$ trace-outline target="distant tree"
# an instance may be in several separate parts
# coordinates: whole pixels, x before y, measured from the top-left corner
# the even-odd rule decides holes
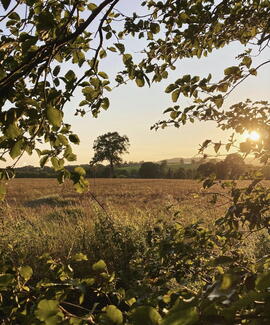
[[[182,157],[180,160],[180,164],[183,165],[184,165],[184,159]]]
[[[245,164],[244,160],[241,155],[237,153],[232,153],[234,154],[230,154],[225,158],[224,162],[228,171],[228,174],[229,178],[234,179],[238,178],[241,175],[245,172]]]
[[[187,180],[188,179],[193,179],[195,174],[194,169],[189,168],[189,170],[188,168],[185,172]]]
[[[129,171],[129,177],[133,178],[137,178],[138,177],[139,169],[135,168],[131,168]]]
[[[184,168],[180,167],[181,168],[178,168],[174,174],[174,178],[181,179],[185,179],[186,177],[186,173]]]
[[[211,174],[215,174],[216,172],[216,165],[214,163],[208,162],[203,164],[202,164],[198,167],[197,171],[200,176],[207,177],[211,175]]]
[[[159,178],[160,176],[160,165],[152,162],[143,162],[139,170],[139,176],[142,178]]]
[[[221,161],[216,163],[216,177],[219,179],[227,179],[229,175],[229,170],[228,165],[223,161]]]
[[[129,176],[129,174],[127,170],[122,168],[120,169],[116,169],[115,174],[116,177],[119,178],[128,178]]]
[[[114,167],[122,162],[121,155],[128,152],[129,142],[127,135],[121,136],[116,132],[109,132],[105,134],[98,137],[94,142],[93,148],[95,152],[94,156],[90,162],[90,165],[93,165],[99,162],[108,161],[110,169],[110,177],[114,177]]]
[[[166,176],[166,172],[168,165],[167,160],[162,160],[160,166],[160,175],[161,177],[165,177]]]
[[[171,168],[169,168],[166,174],[166,178],[170,178],[168,179],[173,178],[173,173]]]

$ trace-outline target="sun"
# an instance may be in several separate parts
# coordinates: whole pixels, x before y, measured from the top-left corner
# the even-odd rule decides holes
[[[254,141],[258,141],[260,139],[260,135],[259,133],[255,131],[252,131],[246,135],[246,138],[251,140]]]

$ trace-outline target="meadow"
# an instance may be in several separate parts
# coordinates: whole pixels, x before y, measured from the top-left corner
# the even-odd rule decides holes
[[[79,194],[74,191],[71,184],[67,183],[60,185],[53,179],[14,179],[9,183],[8,194],[5,201],[1,203],[1,236],[0,243],[2,252],[16,260],[22,259],[32,264],[36,257],[48,252],[54,256],[64,258],[71,254],[81,251],[85,252],[96,258],[106,258],[110,260],[113,256],[106,256],[108,250],[102,248],[92,251],[91,246],[97,239],[97,225],[105,227],[104,220],[110,221],[121,232],[130,232],[134,240],[141,237],[143,233],[154,227],[157,223],[162,222],[173,224],[177,221],[186,224],[193,221],[201,219],[210,224],[224,211],[224,205],[218,208],[209,203],[210,197],[198,195],[201,189],[201,182],[190,180],[169,180],[157,179],[153,180],[131,179],[90,179],[89,193]],[[106,241],[109,246],[116,245],[112,238],[101,238]]]
[[[0,218],[0,253],[1,265],[0,283],[3,287],[5,306],[0,311],[8,321],[2,324],[14,324],[9,320],[23,318],[26,325],[33,315],[31,307],[39,302],[35,316],[39,319],[45,319],[43,315],[52,315],[48,311],[51,307],[47,303],[54,303],[53,312],[60,320],[43,324],[65,324],[62,319],[70,319],[70,324],[122,324],[122,320],[118,322],[100,321],[104,312],[114,319],[115,315],[110,314],[114,304],[128,317],[138,308],[139,318],[131,322],[136,325],[143,325],[142,319],[157,312],[151,306],[159,306],[160,310],[166,305],[171,309],[178,296],[179,290],[184,290],[183,295],[199,295],[201,288],[222,276],[227,279],[224,274],[228,262],[233,263],[233,268],[243,265],[246,270],[269,252],[270,243],[269,236],[265,231],[255,233],[239,241],[233,237],[225,245],[226,239],[215,225],[215,221],[223,215],[231,202],[225,191],[216,185],[207,190],[202,190],[202,183],[193,180],[143,179],[89,179],[89,192],[82,194],[75,193],[70,182],[60,185],[53,179],[15,179],[10,182],[6,199],[1,203]],[[160,324],[160,317],[158,313],[158,321],[151,319],[147,324]],[[222,194],[217,202],[213,201],[213,193]],[[247,181],[239,181],[237,187],[247,187]],[[192,324],[197,317],[192,314],[190,323],[176,323],[179,324]],[[13,296],[22,301],[19,305],[14,302]],[[99,322],[92,322],[93,317],[98,318]],[[234,290],[230,283],[229,290]],[[216,268],[216,260],[220,265]],[[146,315],[143,308],[147,308]]]
[[[139,240],[150,230],[160,223],[173,225],[177,222],[186,225],[192,222],[201,221],[209,227],[213,226],[215,220],[223,215],[229,201],[224,198],[214,205],[211,201],[213,195],[208,195],[200,182],[193,180],[179,180],[157,179],[153,180],[133,179],[90,179],[89,193],[81,194],[76,193],[69,182],[60,186],[55,179],[14,179],[9,183],[8,194],[5,201],[1,203],[1,233],[0,246],[4,256],[8,256],[15,260],[25,260],[32,265],[37,257],[48,252],[53,256],[61,258],[66,258],[72,254],[80,252],[86,253],[95,259],[103,258],[114,264],[115,255],[112,248],[117,244],[108,228],[113,227],[115,232],[120,233],[123,237],[128,236],[134,241]],[[221,190],[216,187],[209,192]],[[101,241],[102,245],[96,242]]]

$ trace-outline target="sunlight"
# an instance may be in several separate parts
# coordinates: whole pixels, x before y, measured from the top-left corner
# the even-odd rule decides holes
[[[260,134],[259,133],[255,131],[250,131],[252,132],[248,133],[245,135],[246,139],[249,139],[253,141],[258,141],[260,137]]]

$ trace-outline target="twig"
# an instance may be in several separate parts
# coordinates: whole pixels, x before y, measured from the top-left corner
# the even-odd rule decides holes
[[[0,23],[6,18],[8,17],[10,13],[11,13],[18,7],[21,2],[22,1],[18,1],[17,3],[6,15],[2,16],[1,20],[0,18]]]
[[[233,86],[231,90],[224,95],[223,98],[225,98],[234,91],[236,87],[249,77],[251,74],[252,73],[248,73],[248,74]],[[269,63],[270,63],[270,60],[269,60],[267,61],[266,61],[261,64],[255,68],[256,71],[263,66]]]

